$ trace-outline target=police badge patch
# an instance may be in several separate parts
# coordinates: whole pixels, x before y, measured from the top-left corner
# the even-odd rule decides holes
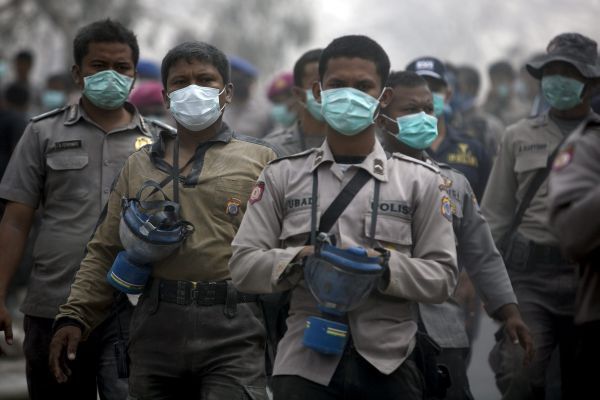
[[[249,200],[249,204],[252,205],[262,199],[263,191],[264,193],[265,183],[263,182],[257,182],[254,187],[251,193]]]
[[[574,151],[574,145],[570,145],[560,151],[556,157],[553,163],[552,169],[555,171],[559,171],[568,165],[569,165],[572,160]]]
[[[152,143],[152,139],[148,137],[144,136],[139,136],[138,138],[137,136],[135,143],[134,142],[134,147],[136,151],[140,150],[144,146]]]
[[[241,200],[237,198],[233,197],[232,197],[228,199],[225,211],[227,215],[232,216],[237,216],[239,213],[241,204]]]
[[[452,222],[452,204],[448,196],[443,196],[441,202],[441,213],[448,221]]]

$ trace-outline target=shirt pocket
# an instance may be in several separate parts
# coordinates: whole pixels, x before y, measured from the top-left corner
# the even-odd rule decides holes
[[[305,209],[291,212],[285,215],[282,225],[281,233],[279,238],[282,242],[285,241],[289,245],[305,245],[311,230],[311,209]]]
[[[91,177],[87,176],[88,171],[83,172],[89,164],[89,156],[84,150],[63,150],[50,153],[46,155],[46,164],[49,170],[48,172],[47,183],[50,187],[51,192],[49,196],[59,199],[69,199],[84,198],[89,192],[88,183]]]
[[[375,242],[374,247],[378,246],[403,252],[409,254],[412,252],[412,221],[397,217],[379,215],[377,219],[374,236]],[[371,214],[367,214],[364,221],[365,231],[364,233],[366,238],[370,238],[371,234]]]
[[[520,186],[531,180],[536,173],[547,166],[547,161],[548,155],[546,152],[536,153],[528,153],[526,152],[516,157],[514,169]],[[538,194],[543,195],[547,194],[547,180],[540,187]]]
[[[214,187],[213,202],[217,215],[237,226],[241,223],[242,216],[246,209],[246,205],[255,183],[254,181],[244,179],[218,178]]]

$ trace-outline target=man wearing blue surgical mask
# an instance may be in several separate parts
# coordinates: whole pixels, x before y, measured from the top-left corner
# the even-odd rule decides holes
[[[504,323],[505,333],[511,342],[520,344],[531,359],[533,347],[530,334],[522,320],[516,304],[517,300],[501,257],[494,244],[489,227],[482,216],[472,190],[465,176],[446,164],[438,164],[445,183],[439,188],[447,193],[451,202],[453,226],[456,239],[458,265],[461,272],[471,279],[476,291],[484,301],[486,310],[490,316]],[[378,121],[384,146],[389,152],[399,152],[418,159],[436,164],[424,151],[437,136],[437,127],[435,119],[432,95],[425,80],[414,72],[392,72],[387,83],[394,91],[394,97],[390,105],[384,108]],[[461,299],[457,292],[443,304],[420,304],[419,309],[423,325],[427,332],[443,349],[437,358],[437,362],[448,367],[451,379],[451,385],[444,398],[448,400],[472,399],[467,376],[467,356],[470,346],[465,327]]]
[[[135,34],[118,23],[107,19],[87,25],[80,29],[73,42],[74,62],[71,75],[83,94],[79,103],[60,107],[32,119],[16,148],[0,185],[0,197],[8,203],[0,227],[0,328],[9,344],[13,341],[11,316],[5,306],[8,285],[22,256],[35,211],[39,209],[41,221],[33,255],[34,264],[26,297],[21,309],[25,315],[24,325],[25,331],[24,351],[27,362],[27,377],[29,394],[32,399],[47,398],[66,398],[95,399],[97,391],[106,399],[123,399],[127,392],[127,379],[117,379],[114,342],[126,343],[131,306],[124,298],[114,304],[114,310],[120,310],[118,319],[112,314],[100,321],[78,353],[78,360],[71,364],[72,376],[68,384],[59,385],[48,372],[48,359],[54,319],[60,306],[67,300],[71,283],[85,252],[86,245],[110,192],[111,185],[129,155],[151,141],[151,132],[137,110],[125,101],[133,83],[139,50]]]
[[[547,387],[546,374],[552,352],[558,347],[560,351],[560,363],[562,399],[578,398],[573,394],[574,336],[575,269],[571,262],[562,255],[558,238],[547,225],[548,201],[547,177],[559,144],[586,119],[593,115],[590,104],[596,81],[600,76],[600,67],[596,42],[578,33],[565,33],[557,36],[549,42],[547,53],[526,64],[528,72],[541,83],[542,94],[550,106],[550,110],[535,118],[521,120],[506,130],[482,203],[482,210],[489,223],[495,240],[503,254],[507,268],[520,304],[524,320],[532,331],[537,354],[528,369],[518,369],[520,354],[509,344],[500,341],[494,349],[494,366],[498,385],[506,398],[522,398],[531,392],[537,398],[543,398]],[[565,163],[564,156],[556,158],[556,164]]]
[[[318,62],[322,49],[313,49],[303,54],[296,62],[293,73],[294,85],[292,89],[298,111],[298,119],[292,126],[274,131],[263,139],[279,149],[283,155],[291,155],[321,145],[325,136],[325,123],[321,111],[321,104],[316,101],[312,92],[313,83],[318,80]]]
[[[156,233],[175,214],[187,223],[187,237],[176,250],[154,249],[161,257],[146,266],[146,280],[135,282],[142,294],[133,314],[127,352],[130,360],[129,397],[136,399],[265,399],[264,332],[257,296],[241,293],[231,284],[227,264],[231,254],[231,242],[240,223],[257,178],[265,165],[276,157],[276,153],[257,139],[237,134],[222,121],[223,112],[233,99],[234,87],[230,80],[230,64],[224,53],[210,44],[199,42],[184,42],[171,49],[163,59],[161,67],[164,103],[178,125],[176,131],[162,130],[155,143],[140,150],[129,158],[116,180],[109,197],[106,210],[88,246],[88,251],[73,282],[69,299],[60,308],[51,348],[51,371],[59,381],[69,380],[67,360],[76,359],[80,339],[108,314],[115,283],[119,290],[127,289],[127,264],[118,275],[115,268],[117,255],[130,249],[120,237],[123,198],[131,199],[151,182],[155,190],[148,190],[144,204],[155,204],[168,196],[169,208],[151,217],[143,216],[145,232]],[[155,237],[139,245],[146,248],[158,243]],[[112,287],[105,281],[109,270]]]

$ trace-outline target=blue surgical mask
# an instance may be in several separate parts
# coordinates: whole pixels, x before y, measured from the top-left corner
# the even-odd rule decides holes
[[[216,122],[221,115],[223,108],[220,107],[219,98],[220,94],[224,92],[225,88],[220,92],[218,88],[204,87],[192,84],[169,93],[170,105],[169,110],[176,121],[188,130],[196,132],[204,130]]]
[[[318,121],[324,121],[323,115],[321,111],[321,104],[317,102],[315,98],[311,89],[307,89],[306,92],[306,102],[305,107],[314,118]]]
[[[287,104],[274,104],[271,109],[271,116],[277,123],[282,125],[285,127],[291,126],[295,122],[297,118],[297,114],[289,110]]]
[[[566,110],[571,109],[579,105],[582,101],[581,96],[583,92],[585,84],[575,79],[559,75],[550,75],[548,76],[544,76],[541,81],[542,92],[545,99],[547,100],[551,107],[557,110]]]
[[[424,112],[419,112],[419,113],[402,116],[397,118],[396,121],[384,115],[386,119],[396,122],[398,126],[398,133],[392,135],[397,139],[397,140],[414,149],[422,150],[430,147],[438,135],[437,126],[437,118],[433,116],[429,115]]]
[[[64,92],[56,90],[47,89],[42,93],[41,100],[42,105],[45,110],[50,110],[55,109],[61,107],[66,104],[67,98],[66,94]]]
[[[321,95],[322,112],[325,120],[335,131],[347,136],[353,136],[363,131],[374,123],[374,114],[379,105],[379,100],[359,90],[352,88],[346,87],[341,88],[322,90]]]
[[[444,112],[445,106],[445,95],[442,93],[432,93],[433,97],[434,115],[439,118]]]
[[[127,99],[133,83],[133,78],[119,73],[111,69],[99,72],[93,75],[87,76],[83,80],[83,95],[97,107],[106,110],[115,110],[123,105]]]

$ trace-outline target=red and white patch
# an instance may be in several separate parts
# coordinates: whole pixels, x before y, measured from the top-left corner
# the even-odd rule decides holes
[[[261,200],[264,192],[265,187],[265,183],[263,182],[257,182],[254,187],[251,193],[249,200],[249,204],[252,205],[257,202]]]
[[[562,169],[571,163],[573,156],[574,151],[574,147],[571,145],[560,151],[554,160],[552,168],[554,171],[558,171]]]

